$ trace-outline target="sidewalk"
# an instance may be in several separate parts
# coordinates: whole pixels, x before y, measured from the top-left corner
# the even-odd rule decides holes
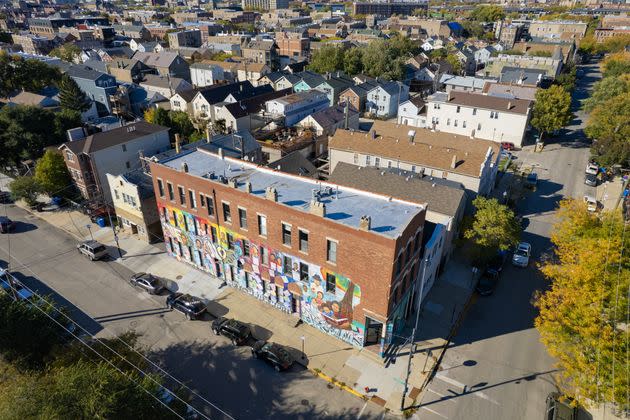
[[[168,289],[192,294],[207,300],[210,313],[214,316],[228,316],[254,325],[253,334],[258,339],[270,339],[292,349],[296,361],[326,380],[355,395],[372,401],[397,413],[400,408],[410,347],[401,348],[391,344],[385,361],[370,349],[357,349],[322,332],[304,323],[298,323],[298,318],[281,312],[249,295],[226,286],[222,287],[222,281],[170,257],[165,253],[163,244],[148,244],[133,237],[130,231],[121,230],[118,234],[121,258],[110,227],[101,228],[79,212],[60,209],[33,214],[80,240],[93,238],[109,247],[110,257],[133,272],[150,272],[166,280]],[[428,295],[421,314],[416,353],[413,360],[406,403],[409,407],[419,396],[424,383],[447,344],[454,325],[465,308],[470,296],[472,282],[471,271],[453,258]],[[416,317],[412,313],[408,323],[413,323]],[[410,334],[410,328],[402,334]]]

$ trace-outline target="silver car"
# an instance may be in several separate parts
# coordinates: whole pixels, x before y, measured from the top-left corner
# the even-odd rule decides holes
[[[520,267],[528,267],[529,261],[531,254],[531,244],[524,242],[518,243],[518,245],[513,255],[512,261],[513,265]]]
[[[146,291],[150,294],[158,294],[164,290],[165,288],[162,282],[156,277],[151,274],[147,273],[137,273],[132,275],[130,279],[130,284],[134,286],[142,289]]]
[[[108,256],[107,248],[99,242],[92,240],[88,240],[80,243],[77,246],[78,252],[82,254],[87,256],[91,261],[99,260]]]

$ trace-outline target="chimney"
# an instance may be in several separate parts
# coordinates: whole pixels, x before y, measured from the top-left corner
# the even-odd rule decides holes
[[[267,187],[266,189],[266,193],[265,198],[268,200],[272,201],[277,202],[278,198],[277,189],[276,191],[275,187]]]
[[[209,125],[207,125],[206,128],[206,139],[207,143],[211,143],[212,141],[212,136]]]
[[[219,148],[218,150],[218,154],[221,159],[225,158],[224,157],[224,153],[222,148]]]
[[[410,144],[414,144],[415,136],[415,132],[414,130],[410,130],[408,133],[408,136]]]
[[[252,185],[250,181],[246,181],[245,186],[245,188],[246,192],[251,193],[252,191]]]
[[[176,154],[179,154],[180,152],[180,137],[179,133],[176,133],[175,136],[175,148]]]
[[[228,179],[228,185],[233,188],[238,188],[238,183],[236,177],[232,177]]]
[[[447,100],[449,103],[452,99],[452,95],[450,90],[447,95]]]
[[[371,132],[372,140],[376,140],[377,135],[375,130],[372,130]]]
[[[321,217],[325,217],[326,215],[326,208],[325,203],[321,202],[317,200],[311,200],[309,209],[311,214],[313,214]]]
[[[188,166],[186,162],[183,162],[181,166],[181,171],[188,174],[189,170]]]
[[[507,107],[508,110],[511,110],[512,108],[512,103],[513,102],[509,101]]]
[[[367,215],[363,215],[360,217],[359,224],[359,230],[368,231],[371,229],[371,217]]]
[[[457,161],[457,156],[455,155],[454,154],[452,160],[451,164],[451,168],[454,169],[457,167],[458,159]]]

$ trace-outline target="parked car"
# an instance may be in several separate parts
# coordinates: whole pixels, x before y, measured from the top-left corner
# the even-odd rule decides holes
[[[515,149],[515,147],[514,143],[510,142],[501,142],[501,147],[505,150],[511,151]]]
[[[6,270],[0,268],[0,290],[6,293],[14,299],[22,301],[26,301],[32,299],[34,295],[31,291],[26,288],[17,280]]]
[[[531,188],[535,188],[537,185],[538,177],[537,173],[533,172],[531,172],[531,173],[527,175],[526,182],[526,186],[527,186]]]
[[[199,319],[207,310],[206,305],[201,298],[195,297],[188,294],[178,293],[173,293],[168,296],[166,300],[166,304],[169,309],[174,309],[184,314],[188,320]]]
[[[15,224],[12,220],[5,216],[0,216],[0,233],[9,233],[9,232],[14,230],[15,228]]]
[[[577,420],[578,408],[576,407],[572,407],[569,400],[562,397],[561,393],[553,392],[547,396],[546,401],[545,420]]]
[[[491,295],[494,291],[498,282],[499,274],[496,270],[488,269],[484,271],[476,286],[476,291],[482,296],[486,296]]]
[[[518,245],[513,255],[512,261],[513,265],[520,267],[526,267],[528,266],[531,253],[531,244],[524,242],[518,243]]]
[[[251,335],[250,327],[246,324],[236,320],[220,317],[212,322],[212,331],[217,335],[223,335],[230,339],[234,345],[239,345],[244,344]]]
[[[3,204],[8,203],[11,201],[11,197],[9,192],[7,191],[0,191],[0,204]]]
[[[488,269],[491,270],[495,271],[499,273],[501,272],[508,255],[506,251],[499,251],[490,261],[488,264]]]
[[[590,212],[595,212],[599,209],[599,204],[595,198],[591,196],[585,195],[584,198],[584,202],[585,202],[587,206],[587,210]]]
[[[585,176],[585,178],[584,183],[589,186],[596,187],[598,183],[597,176],[592,174],[587,173]]]
[[[279,344],[260,340],[255,343],[251,350],[253,358],[258,358],[263,360],[270,364],[277,372],[289,369],[293,363],[293,359],[288,350]]]
[[[130,284],[134,286],[142,289],[146,291],[150,294],[158,294],[165,290],[165,287],[160,279],[156,277],[149,273],[137,273],[131,276],[130,280]]]
[[[599,171],[599,169],[598,165],[593,162],[589,162],[586,167],[585,172],[586,174],[597,175]]]
[[[99,260],[108,256],[107,248],[99,242],[92,240],[88,240],[80,243],[77,246],[78,251],[82,254],[86,256],[92,261]]]

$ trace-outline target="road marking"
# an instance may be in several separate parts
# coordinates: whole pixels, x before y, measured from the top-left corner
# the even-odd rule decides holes
[[[463,390],[466,386],[466,385],[447,376],[445,375],[447,374],[441,374],[439,373],[435,376],[439,379],[443,381],[459,388]]]
[[[362,416],[366,407],[367,407],[368,403],[368,401],[366,401],[360,411],[357,417],[357,420],[359,420]]]
[[[427,407],[422,407],[422,409],[426,410],[442,418],[447,419],[449,418],[445,416],[440,413],[431,409]]]
[[[442,401],[447,401],[455,403],[456,402],[453,398],[452,399],[453,395],[446,395],[438,392],[429,388],[427,388],[427,391],[431,392],[441,397],[446,398]]]
[[[473,389],[467,389],[466,385],[462,383],[444,375],[440,375],[439,373],[435,376],[443,381],[459,388],[466,391],[466,393],[475,396],[477,396],[490,402],[496,405],[501,405],[497,401],[493,399],[484,393],[480,391],[476,391]]]

